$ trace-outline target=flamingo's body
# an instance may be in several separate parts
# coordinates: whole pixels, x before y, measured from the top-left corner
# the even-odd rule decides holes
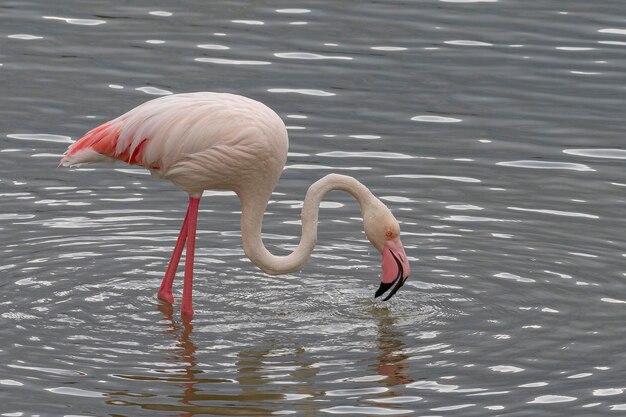
[[[189,194],[189,207],[166,273],[158,293],[160,300],[173,303],[172,285],[183,247],[187,245],[182,311],[183,315],[192,316],[191,294],[197,215],[200,198],[204,189],[226,189],[236,191],[242,203],[241,229],[245,254],[266,273],[275,274],[297,271],[305,264],[315,244],[319,203],[324,194],[333,189],[345,190],[355,196],[361,206],[366,235],[383,256],[383,277],[377,296],[394,286],[387,299],[399,289],[408,277],[410,268],[399,237],[399,225],[387,207],[354,178],[332,174],[325,177],[312,185],[307,192],[302,213],[302,238],[297,249],[289,255],[282,257],[274,256],[265,249],[261,237],[263,215],[271,194],[284,168],[288,147],[287,131],[280,117],[262,103],[238,95],[202,92],[166,96],[144,103],[119,117],[92,130],[70,146],[60,163],[67,166],[110,160],[118,160],[147,168],[154,174],[171,181]]]

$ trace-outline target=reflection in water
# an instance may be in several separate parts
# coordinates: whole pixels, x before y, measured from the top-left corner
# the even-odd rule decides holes
[[[161,311],[168,323],[168,328],[163,333],[174,336],[178,339],[177,345],[178,351],[168,359],[174,362],[183,363],[184,365],[182,376],[183,382],[179,383],[183,390],[183,396],[180,401],[186,408],[193,407],[192,403],[197,391],[195,385],[199,382],[197,376],[202,372],[196,368],[197,362],[195,354],[197,350],[195,343],[190,338],[193,326],[190,320],[184,317],[182,319],[182,326],[174,321],[173,316],[173,306],[170,304],[159,304],[157,308]],[[185,412],[180,416],[190,416],[196,414],[191,409]]]
[[[167,396],[176,399],[180,406],[172,403],[141,403],[126,401],[112,401],[108,403],[115,405],[138,406],[145,410],[176,412],[178,416],[187,417],[206,414],[232,416],[242,415],[251,416],[267,416],[272,415],[272,410],[248,405],[256,401],[279,400],[284,397],[279,394],[267,394],[258,390],[258,386],[264,382],[260,376],[245,376],[249,372],[256,373],[260,367],[251,365],[245,360],[238,365],[238,374],[242,375],[238,380],[243,392],[239,394],[224,394],[224,388],[215,389],[215,384],[232,384],[234,380],[215,378],[208,378],[203,376],[204,372],[198,367],[196,356],[197,348],[192,339],[193,324],[187,319],[181,317],[182,323],[177,323],[173,317],[173,305],[162,304],[157,307],[167,323],[167,329],[163,332],[176,338],[176,350],[165,359],[169,362],[182,365],[176,376],[155,377],[118,375],[123,378],[138,380],[152,380],[164,382],[172,382],[182,388],[182,394],[175,394]],[[207,393],[207,389],[202,387],[203,384],[211,384],[207,387],[221,393],[217,394]],[[220,403],[205,405],[206,401]],[[232,404],[247,404],[240,406],[233,406]]]
[[[145,410],[175,412],[177,416],[214,415],[237,416],[270,416],[281,410],[285,410],[285,401],[315,397],[312,383],[319,370],[308,363],[295,362],[287,365],[283,359],[279,362],[272,359],[277,355],[277,350],[270,348],[256,349],[238,352],[234,379],[206,377],[206,372],[201,369],[196,356],[197,348],[192,337],[193,325],[188,319],[182,318],[181,324],[173,318],[173,306],[164,304],[157,307],[163,315],[167,325],[164,333],[175,338],[177,347],[164,360],[183,366],[177,369],[174,376],[170,370],[156,370],[160,373],[167,373],[167,376],[115,375],[121,378],[140,381],[152,381],[172,383],[181,388],[183,392],[166,396],[177,400],[178,405],[159,398],[156,402],[153,394],[131,394],[119,392],[109,393],[110,397],[131,397],[152,398],[151,402],[141,403],[122,400],[110,400],[107,404],[121,406],[136,406]],[[304,416],[315,416],[315,409],[306,402],[298,401],[292,405]],[[304,353],[304,349],[300,348],[288,352],[297,356]],[[297,393],[286,393],[282,391],[296,386]],[[227,384],[233,386],[224,388]]]
[[[175,345],[163,360],[176,365],[174,369],[155,366],[157,375],[116,375],[116,377],[140,382],[165,383],[166,394],[115,392],[107,394],[112,399],[106,402],[111,405],[137,407],[147,411],[160,411],[179,416],[212,415],[241,416],[268,416],[281,412],[291,412],[306,416],[316,416],[318,401],[326,401],[330,392],[315,388],[315,381],[326,372],[326,368],[313,365],[313,359],[306,356],[308,350],[301,347],[285,348],[272,342],[235,353],[234,368],[226,368],[233,378],[208,377],[210,365],[204,365],[198,359],[199,350],[193,340],[193,324],[187,320],[174,318],[172,305],[159,305],[158,309],[163,315],[165,326],[163,333],[175,340]],[[343,396],[348,403],[380,399],[379,401],[407,398],[402,388],[413,381],[409,374],[407,347],[403,340],[407,337],[399,328],[389,308],[372,306],[369,311],[378,328],[377,347],[373,366],[380,379],[362,378],[346,379],[341,382],[356,383],[345,390],[334,390],[335,394],[339,392],[354,392],[353,397]],[[362,387],[362,382],[382,383],[390,388]],[[351,372],[349,366],[344,372]]]
[[[392,316],[388,307],[381,307],[374,305],[371,310],[372,316],[378,320],[378,334],[377,345],[379,350],[377,370],[378,374],[386,377],[385,382],[388,387],[395,387],[413,382],[413,380],[408,373],[408,361],[409,355],[404,353],[406,347],[405,343],[401,340],[406,335],[394,325],[397,319]],[[403,392],[399,392],[389,391],[389,396],[403,395]]]

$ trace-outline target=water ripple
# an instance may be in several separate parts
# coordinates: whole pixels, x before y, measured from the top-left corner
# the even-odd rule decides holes
[[[494,218],[479,216],[470,216],[455,215],[451,216],[447,216],[441,220],[449,221],[470,222],[520,222],[520,220],[505,219],[499,218]]]
[[[15,386],[22,386],[25,385],[21,382],[15,380],[7,379],[3,379],[1,380],[0,381],[0,385]]]
[[[431,175],[409,174],[396,174],[392,175],[388,175],[384,177],[389,178],[399,178],[422,179],[438,179],[454,181],[470,183],[480,183],[481,180],[474,178],[469,177],[449,176]]]
[[[135,90],[140,91],[147,94],[154,95],[158,95],[160,96],[174,94],[170,91],[150,86],[143,86],[145,87],[141,87],[135,88]]]
[[[32,141],[39,141],[59,143],[73,143],[73,140],[68,136],[57,135],[51,134],[8,134],[7,137],[14,139]]]
[[[349,167],[331,166],[312,164],[293,164],[287,165],[284,169],[291,169],[314,170],[322,169],[327,170],[347,170],[351,171],[358,170],[371,170],[371,167]]]
[[[586,149],[580,148],[578,149],[569,149],[563,150],[564,153],[572,155],[596,158],[619,159],[626,159],[626,149],[608,148],[594,148]]]
[[[193,59],[198,62],[212,63],[224,65],[269,65],[272,63],[268,61],[248,60],[240,60],[220,58],[199,57]]]
[[[599,44],[611,45],[626,46],[626,41],[598,41]]]
[[[439,116],[433,115],[419,115],[411,118],[412,121],[424,122],[445,123],[455,123],[463,121],[460,119],[449,117]]]
[[[293,93],[306,95],[317,96],[327,97],[328,96],[334,96],[337,94],[321,90],[313,89],[301,89],[279,88],[272,88],[267,90],[268,92],[275,93]]]
[[[531,160],[519,160],[515,161],[505,161],[496,163],[496,165],[512,167],[524,168],[539,169],[560,169],[564,170],[587,171],[595,171],[595,170],[583,164],[563,162],[539,161]]]
[[[70,18],[51,16],[42,16],[43,19],[55,20],[59,20],[64,21],[69,24],[76,25],[95,26],[107,23],[105,20],[89,19],[84,19]]]
[[[233,23],[248,25],[262,25],[266,24],[262,21],[256,20],[231,20],[232,24]]]
[[[569,51],[587,51],[596,49],[597,48],[585,47],[556,47],[554,48],[558,50]]]
[[[317,54],[313,53],[297,52],[286,52],[284,53],[274,53],[274,56],[281,58],[288,59],[316,60],[352,60],[352,57],[342,56],[334,56]]]
[[[385,152],[374,152],[370,151],[362,152],[331,151],[332,152],[325,152],[316,154],[317,156],[339,158],[370,158],[393,159],[412,159],[413,157],[409,155],[399,153]]]
[[[575,397],[560,395],[543,395],[538,397],[527,403],[532,404],[546,404],[555,403],[570,402],[578,399]]]
[[[450,41],[445,41],[444,43],[453,45],[468,46],[493,46],[493,44],[485,42],[470,40],[448,40]]]
[[[601,33],[615,34],[622,35],[626,35],[626,29],[608,28],[604,28],[606,29],[601,29],[597,31]]]
[[[449,205],[445,206],[446,209],[455,210],[482,210],[485,208],[469,204],[452,204],[454,205]]]
[[[500,278],[517,281],[518,282],[528,283],[532,283],[536,282],[535,280],[531,278],[523,277],[513,274],[505,272],[501,272],[503,273],[499,273],[492,275],[495,277]]]
[[[351,414],[378,415],[405,415],[413,412],[412,410],[392,409],[377,407],[355,406],[336,406],[329,408],[321,409],[320,411],[332,414],[348,415]]]
[[[370,49],[380,51],[396,52],[397,51],[405,51],[409,48],[404,47],[390,46],[372,46],[374,47],[370,47]]]
[[[29,370],[51,374],[55,375],[70,376],[82,376],[86,375],[82,372],[69,369],[31,366],[12,364],[8,364],[7,367],[14,369],[18,369]]]
[[[89,397],[93,398],[104,397],[108,395],[98,392],[71,387],[57,387],[55,388],[46,388],[46,392],[47,391],[57,394],[74,396],[83,397]]]
[[[624,389],[622,388],[605,388],[603,389],[594,389],[592,394],[595,396],[607,396],[620,395],[624,393]]]
[[[535,382],[531,383],[528,383],[520,385],[518,385],[518,387],[523,388],[532,388],[548,386],[549,384],[546,382]]]
[[[217,44],[200,44],[196,46],[201,49],[220,50],[229,50],[230,48],[226,46]]]
[[[349,135],[350,138],[360,139],[371,140],[377,139],[381,139],[381,136],[377,135],[368,135],[363,134],[359,135]]]
[[[626,300],[622,300],[608,297],[604,297],[600,299],[602,300],[601,301],[608,303],[617,304],[626,304]]]
[[[457,404],[459,405],[446,406],[431,408],[431,411],[450,411],[462,409],[470,407],[476,406],[476,404]]]
[[[149,14],[152,15],[162,17],[169,17],[173,15],[172,13],[167,11],[158,10],[156,11],[150,11]]]
[[[6,36],[9,38],[24,40],[35,40],[42,39],[45,37],[35,35],[27,34],[14,34]]]
[[[462,388],[458,385],[448,384],[442,384],[435,381],[424,380],[422,381],[418,381],[407,384],[407,388],[412,388],[424,390],[429,390],[436,391],[442,393],[456,392],[457,393],[470,393],[486,391],[486,389],[482,388]]]
[[[510,373],[514,373],[523,372],[524,370],[523,368],[515,367],[517,366],[505,365],[499,365],[495,366],[490,366],[489,369],[495,372]]]
[[[534,212],[546,214],[550,214],[554,215],[570,217],[580,217],[585,218],[598,219],[600,216],[583,213],[564,211],[544,209],[536,209],[516,207],[507,207],[507,209],[512,210],[519,211]]]
[[[312,10],[307,9],[297,8],[288,8],[286,9],[278,9],[274,10],[278,13],[293,14],[301,14],[308,13]]]
[[[369,402],[381,403],[392,404],[401,404],[415,402],[422,401],[423,397],[417,396],[394,396],[396,397],[376,398],[371,398],[366,400]]]
[[[377,394],[389,391],[389,388],[383,387],[369,387],[367,388],[341,389],[335,390],[330,390],[326,391],[326,395],[331,396],[358,396],[372,394]]]

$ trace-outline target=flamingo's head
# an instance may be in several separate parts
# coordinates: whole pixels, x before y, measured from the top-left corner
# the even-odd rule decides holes
[[[382,274],[380,286],[376,292],[374,297],[379,297],[389,290],[391,290],[384,299],[384,301],[389,299],[401,288],[408,278],[410,273],[410,267],[400,237],[400,228],[397,221],[391,212],[380,200],[376,200],[376,203],[363,210],[363,218],[365,234],[373,245],[382,254]]]

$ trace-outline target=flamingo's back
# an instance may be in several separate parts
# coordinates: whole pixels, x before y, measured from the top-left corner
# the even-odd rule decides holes
[[[145,103],[116,118],[90,131],[70,146],[61,161],[62,165],[68,166],[114,159],[148,168],[161,176],[169,179],[188,192],[195,193],[211,188],[234,189],[271,182],[272,189],[284,167],[288,144],[287,134],[282,120],[270,109],[261,103],[241,96],[217,93],[191,93],[165,96]]]

